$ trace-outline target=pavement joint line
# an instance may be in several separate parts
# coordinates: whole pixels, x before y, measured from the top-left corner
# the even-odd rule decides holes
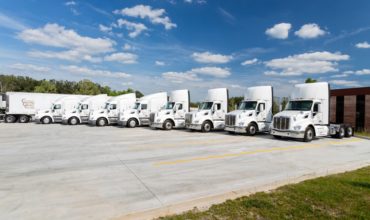
[[[153,165],[157,167],[165,165],[172,165],[188,163],[195,161],[202,161],[214,159],[222,159],[232,157],[237,157],[245,155],[251,155],[261,153],[267,153],[283,151],[294,150],[301,150],[309,148],[313,148],[326,147],[333,145],[341,145],[347,143],[363,141],[357,138],[355,139],[352,138],[351,140],[332,141],[328,141],[323,143],[313,144],[312,143],[303,145],[296,145],[284,147],[278,147],[266,149],[261,149],[249,151],[244,151],[237,153],[232,153],[216,155],[213,155],[201,157],[197,157],[186,159],[182,159],[170,161],[166,161],[154,163]]]

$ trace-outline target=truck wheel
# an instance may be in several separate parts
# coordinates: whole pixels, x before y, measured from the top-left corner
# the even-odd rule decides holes
[[[16,116],[12,115],[6,115],[5,120],[6,123],[15,123],[17,119]]]
[[[346,127],[345,132],[345,137],[349,137],[353,136],[353,128],[351,126],[347,126],[349,127]]]
[[[257,130],[257,128],[255,124],[252,123],[248,125],[246,130],[247,134],[247,135],[254,136],[256,134]]]
[[[49,124],[53,121],[52,120],[49,116],[46,116],[42,118],[41,119],[42,124]]]
[[[107,125],[108,124],[106,119],[104,118],[99,118],[96,123],[98,127],[99,126],[102,127]]]
[[[202,132],[207,132],[211,131],[212,127],[211,123],[207,121],[203,123],[201,129],[202,127]]]
[[[69,124],[72,125],[77,125],[79,123],[79,119],[77,117],[73,117],[69,119]]]
[[[166,130],[171,130],[173,127],[173,125],[171,121],[170,120],[166,120],[163,124],[163,128]]]
[[[21,115],[19,118],[19,122],[22,123],[28,123],[29,121],[29,117],[26,115]]]
[[[345,130],[344,126],[341,126],[339,129],[338,133],[336,135],[337,138],[342,139],[345,135]]]
[[[135,128],[137,126],[137,122],[136,119],[129,119],[127,123],[127,127],[131,128]]]
[[[313,140],[314,136],[314,129],[313,131],[312,127],[307,127],[309,128],[306,128],[303,141],[306,142],[311,142]]]

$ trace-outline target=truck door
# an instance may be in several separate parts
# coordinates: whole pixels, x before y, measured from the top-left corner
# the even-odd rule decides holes
[[[141,104],[140,108],[139,117],[140,118],[149,118],[148,104]]]
[[[315,103],[314,103],[312,112],[313,122],[315,125],[318,124],[322,124],[323,122],[323,114],[321,108],[321,103],[317,102]]]
[[[181,119],[185,118],[185,113],[183,108],[183,104],[181,103],[177,103],[175,107],[175,111],[174,116],[175,119],[180,119],[181,117]]]
[[[118,119],[117,104],[110,104],[108,113],[108,117],[110,122],[113,123],[117,122]]]
[[[264,102],[260,102],[257,107],[256,112],[256,116],[257,122],[261,122],[266,121],[266,111],[265,104]]]
[[[213,117],[214,120],[219,120],[223,119],[223,115],[224,115],[222,110],[221,107],[221,103],[219,103],[215,102],[212,109]]]

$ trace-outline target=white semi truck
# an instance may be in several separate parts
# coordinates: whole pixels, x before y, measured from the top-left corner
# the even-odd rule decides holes
[[[226,114],[225,121],[225,130],[234,133],[242,133],[250,135],[254,135],[258,132],[269,132],[272,120],[273,90],[272,86],[258,86],[256,87],[251,87],[247,89],[244,99],[238,106],[237,110],[231,112]]]
[[[101,95],[97,95],[83,99],[78,105],[77,109],[70,110],[65,112],[62,117],[62,123],[64,124],[75,125],[84,123],[88,123],[89,119],[90,112],[104,108],[105,104],[109,98],[106,94],[99,94]]]
[[[310,142],[316,137],[323,137],[328,136],[340,138],[353,136],[353,129],[350,125],[329,123],[330,91],[330,87],[328,83],[324,82],[318,82],[318,83],[296,84],[290,100],[283,111],[275,115],[273,118],[271,133],[275,138],[287,137],[303,139],[306,142]]]
[[[3,116],[6,123],[11,123],[18,122],[22,123],[26,123],[32,120],[36,113],[41,109],[49,108],[56,99],[67,96],[67,94],[56,94],[42,93],[20,92],[7,92],[1,96],[1,105],[4,110]]]
[[[103,126],[115,124],[119,123],[118,122],[119,116],[121,112],[125,111],[134,107],[135,106],[136,98],[136,94],[134,93],[128,93],[130,94],[125,94],[110,98],[105,104],[105,107],[102,109],[98,109],[91,112],[89,116],[89,125]]]
[[[134,108],[121,112],[120,117],[119,123],[121,126],[125,126],[131,128],[133,128],[137,126],[145,126],[150,124],[149,121],[150,114],[159,111],[167,102],[167,92],[159,92],[161,93],[156,93],[145,96],[144,96],[138,100],[135,104]]]
[[[212,130],[220,130],[224,129],[225,125],[225,116],[228,111],[228,89],[224,88],[219,88],[213,89],[208,90],[208,94],[204,102],[200,106],[198,110],[193,112],[187,113],[185,116],[185,120],[186,128],[192,130],[200,130],[204,132],[208,132]]]
[[[52,103],[51,107],[49,106],[48,108],[39,110],[36,114],[35,117],[36,122],[44,124],[57,123],[61,123],[62,121],[62,117],[65,112],[68,112],[76,110],[81,100],[91,96],[81,95],[67,95],[56,100]]]
[[[190,94],[189,90],[175,90],[170,93],[169,101],[157,112],[150,113],[150,126],[153,128],[159,128],[167,130],[171,130],[173,128],[185,128],[185,114],[190,112]]]

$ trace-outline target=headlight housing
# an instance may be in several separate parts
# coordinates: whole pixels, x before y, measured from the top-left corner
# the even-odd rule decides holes
[[[297,125],[296,127],[295,125],[293,129],[296,131],[297,131],[301,130],[302,126],[301,125]]]

